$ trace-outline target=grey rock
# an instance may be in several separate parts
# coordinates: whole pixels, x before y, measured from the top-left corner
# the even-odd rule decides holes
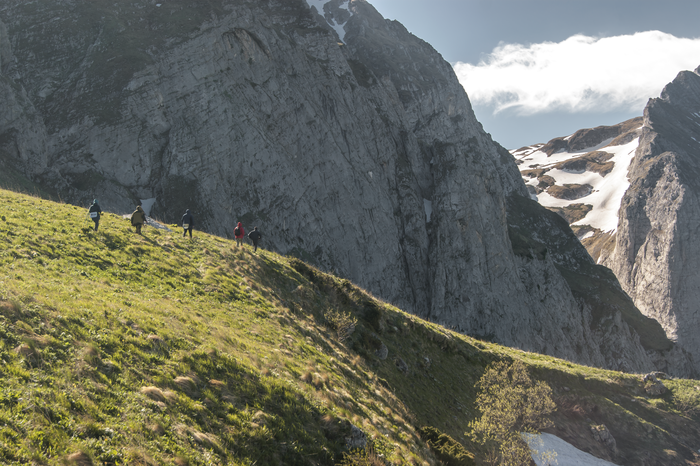
[[[385,360],[388,356],[388,349],[386,345],[382,342],[381,343],[380,347],[377,351],[376,349],[375,355],[381,360]]]
[[[647,394],[651,396],[660,396],[666,393],[667,389],[665,385],[658,379],[661,378],[667,378],[666,374],[659,372],[652,372],[644,376],[642,380],[645,384],[644,389]]]
[[[603,444],[613,453],[617,452],[616,446],[616,442],[614,438],[608,429],[605,425],[594,425],[589,428],[595,440]]]
[[[660,396],[666,393],[667,389],[664,384],[660,381],[655,381],[657,382],[650,383],[645,386],[645,391],[648,395],[653,396]]]
[[[700,367],[700,334],[696,331],[700,323],[700,314],[696,311],[700,298],[700,246],[695,235],[700,227],[700,179],[695,175],[700,169],[700,69],[682,72],[664,89],[659,98],[650,100],[644,111],[644,125],[639,146],[629,172],[630,186],[623,198],[619,213],[619,227],[616,235],[614,253],[603,262],[614,271],[622,286],[642,312],[660,322],[669,338],[692,355],[696,372]],[[679,369],[663,369],[678,376]]]
[[[359,428],[354,425],[351,425],[351,432],[349,437],[346,437],[346,446],[348,450],[363,449],[367,446],[367,438],[365,433]]]
[[[405,374],[408,374],[409,368],[406,362],[401,358],[396,358],[394,362],[396,366],[399,370],[400,371]]]
[[[425,356],[422,357],[421,366],[422,364],[423,368],[428,369],[431,367],[432,363],[431,359],[429,357]]]

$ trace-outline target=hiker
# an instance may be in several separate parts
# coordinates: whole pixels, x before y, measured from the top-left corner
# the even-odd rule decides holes
[[[182,226],[184,230],[183,233],[184,238],[189,230],[189,234],[191,240],[192,238],[192,233],[194,222],[193,216],[188,208],[182,218]]]
[[[100,215],[102,212],[97,199],[94,199],[92,204],[89,208],[88,215],[93,220],[94,224],[94,231],[98,230]]]
[[[136,208],[136,210],[132,213],[131,218],[131,223],[135,228],[137,234],[141,235],[141,229],[144,224],[147,223],[146,219],[146,215],[142,208],[140,204]]]
[[[257,250],[258,242],[262,237],[262,234],[258,231],[258,227],[256,226],[252,232],[247,236],[252,240],[254,248],[254,252],[258,251]]]
[[[236,241],[237,246],[241,246],[242,244],[243,239],[245,236],[245,232],[241,222],[238,222],[236,227],[234,229],[234,234]]]

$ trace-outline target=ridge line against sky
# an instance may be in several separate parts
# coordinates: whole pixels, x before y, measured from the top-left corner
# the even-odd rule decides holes
[[[700,1],[668,0],[661,2],[644,0],[438,0],[368,0],[385,18],[398,20],[411,32],[432,45],[450,63],[469,96],[478,119],[497,142],[510,150],[567,135],[579,129],[603,125],[612,125],[641,115],[648,99],[658,97],[662,89],[682,70],[693,70],[700,65],[700,28],[696,25],[700,12]]]

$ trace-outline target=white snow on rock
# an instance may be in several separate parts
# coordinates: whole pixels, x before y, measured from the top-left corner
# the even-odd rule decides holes
[[[159,221],[147,216],[146,219],[147,224],[144,224],[144,228],[149,226],[153,228],[170,232],[173,230],[163,223]],[[130,220],[132,214],[126,214],[122,215],[122,219]]]
[[[147,199],[140,199],[141,205],[143,209],[147,216],[149,216],[151,212],[151,210],[156,201],[156,198],[151,198]]]
[[[324,6],[332,0],[306,0],[306,1],[310,8],[315,8],[317,11],[337,33],[340,41],[344,42],[345,32],[344,27],[347,21],[342,23],[337,23],[337,20],[325,14],[324,10]],[[352,12],[350,12],[349,5],[350,0],[345,0],[339,7],[348,11],[352,16]]]
[[[431,221],[432,209],[432,203],[430,200],[424,199],[424,208],[426,216],[426,223],[428,223]]]
[[[639,143],[639,137],[626,144],[614,146],[610,146],[612,139],[607,140],[596,146],[575,152],[567,152],[561,151],[549,156],[540,149],[542,145],[531,146],[511,152],[515,158],[521,162],[519,166],[520,171],[535,169],[547,169],[546,175],[550,176],[556,181],[556,185],[574,184],[589,185],[593,187],[591,193],[584,197],[572,200],[555,198],[544,191],[533,197],[544,207],[565,207],[571,204],[583,203],[591,205],[592,209],[585,217],[571,225],[589,225],[603,232],[615,232],[618,224],[618,211],[623,197],[630,184],[627,175],[628,169]],[[611,161],[615,163],[612,171],[604,176],[594,172],[586,171],[576,172],[551,168],[560,163],[581,156],[594,151],[603,151],[613,155]],[[525,183],[536,187],[540,181],[536,178],[524,177]]]
[[[152,208],[156,201],[156,198],[151,198],[147,199],[140,199],[141,205],[146,215],[146,224],[153,227],[157,229],[168,231],[172,231],[169,227],[162,223],[150,217],[150,212]],[[125,219],[130,219],[132,214],[126,214],[122,216]]]
[[[533,459],[537,466],[551,466],[555,465],[566,466],[616,466],[615,464],[601,459],[580,450],[563,440],[551,434],[542,433],[538,435],[522,433],[522,437],[527,442],[530,447]],[[550,454],[555,452],[556,456]]]

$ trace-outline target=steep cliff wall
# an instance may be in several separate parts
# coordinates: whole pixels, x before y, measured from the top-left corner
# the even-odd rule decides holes
[[[623,287],[630,295],[643,313],[659,321],[668,335],[682,347],[692,353],[696,364],[700,364],[700,336],[697,331],[700,324],[700,249],[695,235],[700,226],[700,67],[693,72],[683,71],[663,91],[660,98],[650,100],[644,112],[644,127],[638,150],[629,173],[631,185],[622,201],[615,251],[605,262],[618,276]]]
[[[6,25],[0,20],[0,170],[5,173],[4,179],[13,179],[17,176],[31,176],[44,170],[47,166],[46,133],[41,116],[37,111],[22,86],[17,84],[18,75]],[[15,177],[9,178],[10,172]]]
[[[520,228],[522,237],[549,242],[548,223],[528,222],[516,214],[528,206],[506,201],[528,195],[511,155],[490,139],[474,116],[468,99],[450,67],[435,50],[396,22],[386,21],[365,0],[316,2],[322,13],[301,0],[259,2],[250,0],[96,2],[9,0],[0,12],[7,32],[0,48],[13,64],[3,75],[17,102],[0,111],[5,115],[24,115],[16,141],[36,141],[45,151],[24,150],[36,169],[24,172],[71,202],[83,204],[97,195],[106,210],[129,212],[138,199],[157,198],[153,214],[173,223],[187,207],[194,211],[198,226],[222,235],[230,235],[235,221],[262,228],[265,247],[302,257],[352,280],[402,308],[460,330],[511,345],[607,367],[641,371],[658,367],[645,351],[668,351],[669,341],[657,342],[611,311],[602,317],[574,291],[558,265],[568,261],[564,251],[535,258],[526,247],[516,252],[509,231]],[[7,152],[7,158],[19,161],[24,156]],[[586,254],[573,262],[591,261]],[[616,341],[615,351],[603,340]]]

